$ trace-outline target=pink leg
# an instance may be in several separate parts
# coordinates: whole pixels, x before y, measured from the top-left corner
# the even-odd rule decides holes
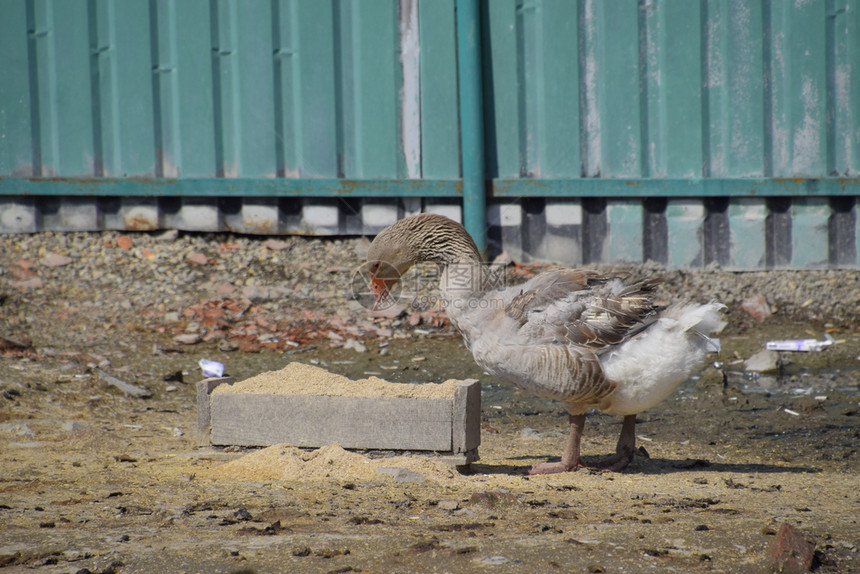
[[[624,470],[633,459],[635,448],[635,434],[636,414],[624,416],[622,430],[616,448],[616,454],[609,457],[596,463],[590,467],[594,468],[615,471]]]
[[[551,462],[536,464],[529,470],[529,474],[550,474],[576,470],[577,468],[585,466],[580,457],[580,443],[585,421],[585,414],[578,415],[569,415],[570,434],[560,462]]]

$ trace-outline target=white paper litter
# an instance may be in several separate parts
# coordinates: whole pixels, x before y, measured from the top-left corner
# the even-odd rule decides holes
[[[219,362],[204,359],[200,359],[199,363],[198,363],[202,371],[203,377],[212,377],[219,378],[223,376],[224,370],[224,365]]]
[[[783,340],[767,341],[765,345],[766,350],[777,351],[798,351],[803,352],[816,351],[820,351],[834,343],[833,337],[829,334],[825,333],[825,340],[807,339]]]

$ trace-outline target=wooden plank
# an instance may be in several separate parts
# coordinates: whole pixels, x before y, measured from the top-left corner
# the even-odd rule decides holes
[[[290,395],[215,393],[211,397],[211,442],[215,445],[261,446],[282,443],[303,447],[319,447],[336,442],[345,448],[361,448],[452,451],[452,401],[443,399],[429,399]]]

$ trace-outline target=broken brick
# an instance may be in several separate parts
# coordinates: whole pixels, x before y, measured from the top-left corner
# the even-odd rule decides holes
[[[811,568],[815,551],[815,542],[807,537],[800,531],[787,523],[783,523],[771,544],[769,553],[771,571],[786,574],[802,574],[808,572]]]

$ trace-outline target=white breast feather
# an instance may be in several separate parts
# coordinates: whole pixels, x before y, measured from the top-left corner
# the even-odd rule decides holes
[[[664,399],[700,368],[707,353],[713,350],[713,345],[705,335],[721,328],[723,323],[718,313],[723,306],[713,302],[706,305],[687,305],[667,309],[659,320],[647,331],[610,352],[603,359],[603,368],[607,377],[618,384],[617,390],[599,408],[610,414],[626,415],[638,413],[655,405]]]

